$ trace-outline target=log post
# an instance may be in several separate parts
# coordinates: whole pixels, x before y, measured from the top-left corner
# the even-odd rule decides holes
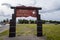
[[[15,13],[13,14],[12,15],[12,19],[10,21],[10,26],[9,33],[9,37],[15,37],[16,36],[16,12],[14,10]]]
[[[42,23],[40,15],[38,14],[38,10],[36,10],[37,16],[37,37],[38,37],[42,36],[43,32],[42,34]]]

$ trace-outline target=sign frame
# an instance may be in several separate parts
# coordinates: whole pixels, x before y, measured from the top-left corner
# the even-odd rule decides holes
[[[9,37],[16,37],[16,9],[20,9],[27,10],[36,10],[37,16],[37,24],[36,22],[37,26],[37,37],[39,37],[43,36],[42,33],[43,35],[42,30],[42,24],[41,17],[38,11],[39,10],[43,9],[40,7],[41,8],[35,7],[11,7],[11,9],[14,9],[14,14],[12,14],[12,19],[10,20],[10,24],[9,33]],[[12,26],[12,24],[13,24],[13,25]],[[12,31],[11,32],[11,30],[12,30]]]

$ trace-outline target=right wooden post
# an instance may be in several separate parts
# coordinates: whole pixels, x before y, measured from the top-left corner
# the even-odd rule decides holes
[[[38,10],[36,10],[37,16],[37,37],[38,37],[42,36],[43,32],[42,34],[42,21],[40,16],[38,12]]]

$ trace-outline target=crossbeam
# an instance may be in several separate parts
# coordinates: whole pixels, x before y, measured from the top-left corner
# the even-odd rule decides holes
[[[18,9],[29,10],[41,10],[43,8],[39,7],[41,8],[37,7],[10,7],[13,9]]]

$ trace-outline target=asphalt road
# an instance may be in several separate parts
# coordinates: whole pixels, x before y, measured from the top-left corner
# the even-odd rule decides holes
[[[4,31],[9,29],[9,25],[0,25],[0,33]]]

